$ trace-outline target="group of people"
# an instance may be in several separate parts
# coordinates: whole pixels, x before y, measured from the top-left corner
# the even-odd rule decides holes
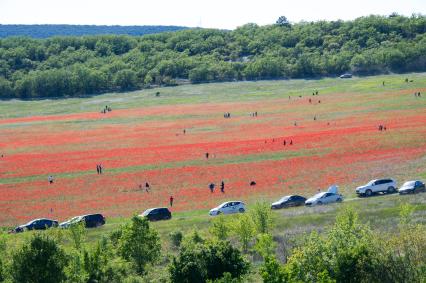
[[[231,117],[231,113],[227,112],[228,113],[224,113],[224,118],[230,118]]]
[[[252,117],[257,117],[258,115],[257,111],[252,113],[249,115]]]
[[[100,112],[104,114],[107,112],[111,112],[112,110],[112,108],[107,105],[106,104],[105,108]]]
[[[319,95],[319,94],[318,90],[317,90],[313,92],[312,95],[312,96]]]
[[[382,125],[379,125],[378,128],[379,131],[386,131],[387,127],[386,129],[386,126]]]
[[[285,146],[286,146],[287,143],[285,139],[283,142],[284,147]],[[293,143],[292,138],[289,143],[289,145],[293,145]]]
[[[102,174],[103,169],[104,169],[102,164],[97,164],[96,166],[97,170],[96,168],[97,172],[97,174]]]
[[[419,92],[415,92],[414,95],[416,97],[421,97],[421,93]]]
[[[222,180],[220,185],[220,189],[223,194],[225,191],[225,185],[223,180]],[[211,193],[213,193],[215,188],[215,184],[214,183],[210,183],[209,186],[209,190],[210,188]]]

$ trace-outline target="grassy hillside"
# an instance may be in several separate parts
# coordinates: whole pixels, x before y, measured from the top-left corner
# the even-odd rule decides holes
[[[306,234],[315,231],[325,234],[332,230],[339,212],[351,208],[359,214],[359,221],[372,229],[376,241],[385,247],[401,246],[400,242],[411,240],[401,231],[401,205],[412,205],[411,223],[425,225],[426,194],[404,196],[394,195],[359,198],[354,193],[355,187],[375,178],[394,177],[399,185],[410,179],[426,180],[426,96],[426,76],[423,72],[404,75],[388,75],[348,79],[294,80],[277,80],[249,82],[215,83],[151,89],[125,93],[112,93],[93,97],[31,101],[9,100],[0,104],[0,169],[0,224],[4,230],[38,217],[49,217],[63,221],[75,215],[100,212],[107,216],[107,224],[99,228],[87,230],[83,240],[84,249],[93,257],[99,245],[112,240],[104,240],[130,222],[130,217],[150,207],[167,206],[170,194],[175,197],[172,220],[152,223],[151,227],[160,233],[161,257],[143,276],[135,275],[133,268],[127,267],[122,275],[140,282],[168,282],[171,257],[180,253],[170,239],[170,232],[181,231],[187,239],[194,230],[205,239],[212,238],[212,218],[207,215],[209,209],[226,200],[244,200],[250,213],[258,201],[270,202],[288,194],[310,196],[332,184],[338,184],[345,199],[344,203],[315,207],[303,207],[273,211],[274,227],[271,234],[276,247],[271,255],[285,262],[294,260],[295,247],[301,247]],[[29,242],[34,233],[0,235],[0,245],[5,245],[5,252],[0,251],[0,255],[9,273],[13,255],[20,250],[22,245]],[[244,278],[248,282],[260,282],[264,260],[253,248],[257,241],[253,235],[244,256],[252,265],[250,274]],[[50,236],[75,260],[85,258],[73,246],[73,240],[68,232],[54,229],[41,234]],[[115,246],[107,256],[117,269],[125,268]],[[208,183],[219,184],[222,179],[225,183],[225,193],[208,191]],[[242,245],[237,232],[228,237],[233,246],[241,249]],[[104,175],[96,174],[96,164],[104,165]],[[232,225],[238,218],[235,214],[224,217]],[[138,187],[146,182],[151,185],[150,193]],[[48,175],[54,175],[54,184],[48,184]],[[378,131],[378,125],[386,125],[387,131]],[[102,113],[106,105],[113,110]],[[256,186],[249,186],[251,180],[256,180]],[[223,118],[229,111],[231,118]],[[406,228],[409,233],[419,231]]]

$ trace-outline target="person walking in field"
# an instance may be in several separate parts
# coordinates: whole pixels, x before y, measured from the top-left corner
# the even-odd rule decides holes
[[[54,181],[54,179],[52,175],[50,175],[49,174],[48,179],[49,184],[52,184]]]
[[[149,192],[150,190],[150,186],[148,182],[145,183],[145,188],[146,192]]]
[[[223,179],[221,182],[221,187],[220,188],[222,193],[226,192],[225,191],[225,185]]]
[[[170,204],[170,208],[171,207],[173,206],[173,202],[174,200],[173,196],[170,196],[169,200]]]
[[[284,140],[283,143],[284,146],[286,146],[286,140]]]
[[[214,191],[214,187],[215,187],[214,183],[210,183],[209,186],[209,188],[212,194]]]
[[[103,167],[102,164],[99,164],[99,174],[102,174]]]
[[[205,154],[206,159],[210,158],[209,157],[209,153],[207,151]]]
[[[290,145],[293,145],[293,141],[291,139],[290,141]]]
[[[100,174],[100,168],[98,163],[96,166],[97,174]]]

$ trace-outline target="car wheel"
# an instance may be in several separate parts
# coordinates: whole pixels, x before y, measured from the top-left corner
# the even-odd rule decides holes
[[[318,201],[317,203],[318,205],[322,205],[324,204],[320,201]]]
[[[336,202],[340,202],[338,203],[342,202],[342,199],[341,198],[337,198]]]
[[[244,208],[239,208],[239,212],[242,213],[246,212],[245,211]]]
[[[372,194],[372,192],[370,189],[366,190],[365,195],[365,196],[370,197]]]
[[[388,188],[387,191],[388,194],[392,194],[395,193],[395,188],[391,186],[391,187]]]
[[[221,213],[221,211],[218,211],[216,215],[220,215]]]

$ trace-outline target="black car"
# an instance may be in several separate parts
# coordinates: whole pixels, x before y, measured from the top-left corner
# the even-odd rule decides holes
[[[282,198],[276,202],[272,203],[271,208],[272,209],[279,209],[287,207],[297,206],[301,206],[305,204],[306,198],[298,195],[289,195],[291,196],[286,196]]]
[[[168,208],[164,207],[160,208],[154,208],[148,209],[141,214],[140,216],[145,217],[150,221],[165,220],[171,219],[172,216],[171,213]]]
[[[12,231],[18,233],[20,232],[24,232],[26,230],[45,230],[45,229],[58,226],[58,221],[49,219],[42,218],[40,219],[35,219],[23,225],[21,225],[17,227]]]
[[[348,78],[352,78],[352,74],[348,73],[344,73],[346,74],[343,74],[339,77],[342,79]]]
[[[79,223],[84,221],[85,225],[86,228],[90,228],[97,227],[101,226],[105,224],[105,217],[101,214],[88,214],[86,215],[78,216],[60,224],[61,229],[62,228],[67,228],[73,224]]]
[[[399,194],[408,194],[413,193],[426,192],[426,188],[424,183],[422,181],[416,180],[415,181],[411,181],[405,182],[399,190]]]

